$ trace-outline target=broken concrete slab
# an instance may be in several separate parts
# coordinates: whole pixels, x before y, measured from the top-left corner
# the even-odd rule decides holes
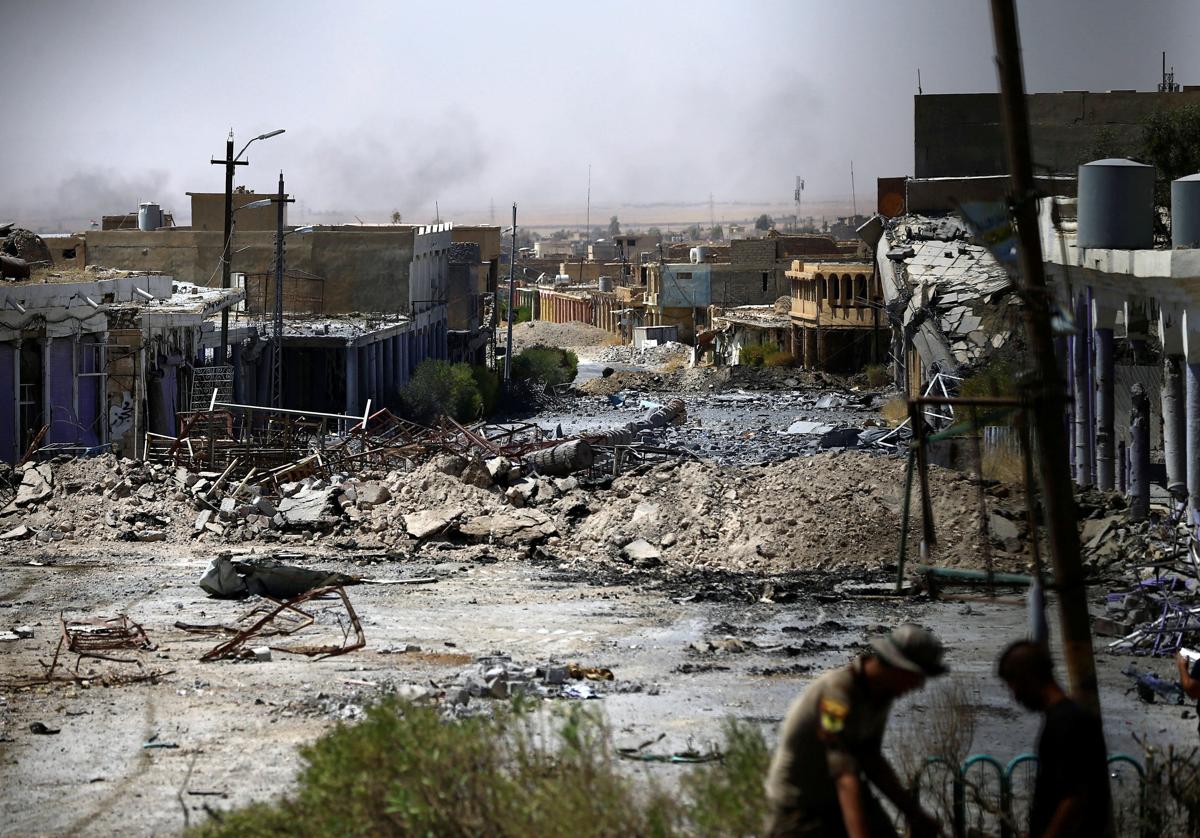
[[[47,462],[33,467],[27,467],[22,476],[13,505],[19,507],[42,501],[52,496],[53,492],[53,474],[51,466]]]
[[[524,544],[542,540],[558,533],[557,529],[549,515],[537,509],[528,508],[510,510],[493,514],[474,517],[460,526],[460,532],[469,538],[481,541],[490,539],[507,544]]]
[[[369,481],[356,488],[358,507],[367,509],[385,503],[391,499],[391,492],[385,485],[377,481]]]
[[[34,535],[34,531],[29,527],[25,525],[21,525],[9,530],[0,535],[0,540],[5,541],[13,541],[25,539]]]
[[[278,508],[279,513],[283,515],[287,523],[291,525],[312,525],[320,522],[323,517],[327,515],[335,492],[330,489],[311,489],[280,501]]]
[[[209,509],[206,509],[201,511],[198,515],[193,528],[198,532],[204,530],[209,523],[213,520],[215,514],[213,510]]]
[[[446,507],[446,508],[426,510],[404,515],[405,528],[408,535],[419,540],[427,538],[444,531],[455,521],[463,515],[463,509],[458,507]]]

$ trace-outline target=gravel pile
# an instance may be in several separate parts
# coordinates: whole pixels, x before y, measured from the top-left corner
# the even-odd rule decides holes
[[[616,339],[614,335],[600,328],[579,322],[561,324],[543,321],[533,321],[513,324],[513,337],[514,353],[536,345],[569,349],[603,346]],[[499,340],[504,340],[503,326]]]

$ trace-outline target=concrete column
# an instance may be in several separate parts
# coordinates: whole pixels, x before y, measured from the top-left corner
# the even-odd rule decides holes
[[[1183,341],[1186,366],[1185,373],[1186,404],[1185,409],[1186,441],[1186,481],[1192,510],[1200,511],[1200,307],[1187,310],[1183,318],[1184,327]]]
[[[383,354],[384,384],[383,402],[389,406],[393,404],[393,395],[396,389],[395,370],[392,338],[388,337],[381,341]]]
[[[1096,305],[1094,309],[1095,374],[1094,379],[1096,415],[1096,442],[1095,446],[1096,486],[1102,490],[1111,491],[1115,485],[1114,390],[1115,381],[1114,330],[1116,311]]]
[[[383,346],[382,342],[377,340],[370,345],[373,358],[374,392],[375,404],[372,409],[383,407],[385,399]]]
[[[803,365],[805,369],[815,369],[817,364],[817,329],[813,327],[805,327],[803,331]]]
[[[42,348],[42,425],[51,426],[53,417],[52,388],[53,377],[52,372],[52,360],[51,356],[54,338],[46,337],[39,340]],[[39,429],[30,429],[31,433],[36,433]]]
[[[1096,377],[1095,381],[1097,418],[1096,435],[1096,482],[1099,489],[1111,491],[1114,487],[1115,452],[1114,447],[1114,334],[1111,328],[1096,329]]]
[[[344,413],[348,415],[355,415],[359,413],[358,366],[358,354],[353,345],[347,345],[343,352],[343,357],[345,380],[345,400]]]
[[[365,346],[358,346],[354,349],[357,358],[358,380],[358,399],[360,410],[370,396],[371,382],[369,371],[369,357]]]
[[[1186,370],[1186,481],[1193,510],[1200,511],[1200,361],[1194,362],[1188,361]]]
[[[1076,302],[1074,313],[1077,333],[1073,338],[1073,394],[1075,402],[1075,461],[1076,483],[1081,487],[1092,486],[1092,430],[1091,393],[1088,383],[1090,366],[1088,333],[1090,320],[1086,298],[1081,295]]]
[[[233,368],[233,402],[240,404],[246,404],[245,393],[245,374],[242,362],[242,346],[241,341],[231,342],[230,349],[231,364]]]
[[[1163,446],[1168,488],[1172,486],[1186,486],[1187,478],[1185,367],[1185,360],[1181,354],[1164,355],[1161,400]]]
[[[22,445],[22,433],[20,409],[20,394],[22,381],[20,360],[23,346],[23,340],[19,339],[13,343],[13,400],[12,404],[13,420],[13,456],[11,462],[15,463],[23,454]],[[107,394],[102,394],[105,427],[108,423]]]
[[[1150,497],[1150,451],[1150,419],[1149,400],[1141,384],[1134,384],[1131,390],[1130,450],[1129,517],[1130,521],[1143,521],[1148,516]]]
[[[815,369],[824,370],[829,361],[829,330],[818,327],[816,330],[816,360]]]

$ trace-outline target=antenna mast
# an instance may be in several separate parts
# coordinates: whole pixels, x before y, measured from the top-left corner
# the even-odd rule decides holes
[[[857,216],[856,194],[855,185],[853,160],[850,164],[850,175],[852,190],[852,199],[853,215]]]

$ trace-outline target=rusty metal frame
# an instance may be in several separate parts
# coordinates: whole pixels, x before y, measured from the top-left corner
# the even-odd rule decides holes
[[[64,649],[77,655],[74,669],[77,673],[80,662],[84,657],[122,663],[134,663],[141,667],[141,662],[135,658],[126,658],[104,653],[115,650],[142,650],[151,651],[157,648],[150,640],[143,627],[124,614],[109,618],[101,617],[68,621],[60,611],[62,633],[51,662],[47,667],[45,678],[50,679],[58,663],[60,655]]]
[[[263,616],[245,629],[237,630],[232,637],[223,641],[199,659],[206,662],[240,656],[248,642],[256,638],[293,633],[315,622],[315,617],[297,608],[300,604],[333,596],[340,598],[350,622],[355,637],[354,641],[348,643],[349,633],[344,630],[344,639],[342,645],[308,646],[269,646],[272,650],[314,657],[332,657],[365,647],[365,636],[358,617],[352,606],[343,586],[336,585],[316,588],[289,600],[270,600],[275,606],[268,608]],[[264,631],[282,613],[289,610],[297,612],[308,618],[308,622],[287,631],[274,630],[268,634]],[[215,627],[203,627],[209,631]]]

